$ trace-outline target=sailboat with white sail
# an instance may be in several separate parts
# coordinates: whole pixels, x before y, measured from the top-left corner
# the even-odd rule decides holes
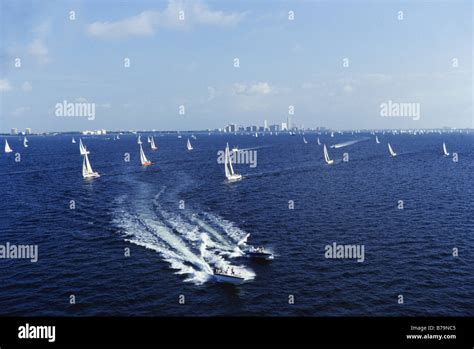
[[[377,136],[375,138],[376,144],[380,144],[380,142]]]
[[[317,139],[317,143],[320,147],[321,145],[321,143],[319,137]]]
[[[389,142],[388,144],[388,148],[391,156],[394,157],[398,154],[395,152],[394,151],[391,146]]]
[[[242,179],[242,175],[240,174],[235,173],[232,165],[232,161],[230,155],[229,147],[228,142],[226,145],[224,157],[225,157],[224,163],[225,167],[225,175],[227,179],[229,182],[238,181]]]
[[[140,146],[140,157],[141,165],[144,166],[150,166],[152,164],[151,161],[148,160],[143,150],[142,145],[141,143]]]
[[[79,148],[80,150],[80,154],[83,155],[89,154],[89,151],[87,151],[86,147],[83,145],[82,140],[81,138],[80,140]]]
[[[324,154],[324,158],[327,164],[329,165],[333,164],[334,160],[330,159],[325,143],[323,149]]]
[[[306,139],[305,138],[304,136],[303,139],[304,144],[307,144],[308,143]]]
[[[157,148],[155,144],[153,136],[151,138],[151,142],[150,147],[151,145],[151,150],[155,151],[156,149],[157,151]]]
[[[151,143],[151,140],[149,135],[147,138],[147,143]]]
[[[5,139],[5,153],[11,153],[13,151],[9,145],[8,141]]]
[[[73,136],[72,141],[72,143],[75,144],[76,142]]]
[[[28,146],[28,139],[25,137],[24,137],[23,141],[23,145],[26,149]]]
[[[98,172],[94,172],[90,164],[88,157],[88,153],[87,151],[84,155],[83,161],[82,172],[83,178],[87,179],[100,177],[100,176]]]
[[[141,145],[142,143],[141,139],[141,135],[139,135],[137,140],[137,144]]]
[[[445,142],[443,142],[443,152],[445,157],[449,156],[450,154],[447,150],[447,148]]]
[[[193,150],[193,148],[189,139],[188,137],[187,142],[187,150],[189,151]]]
[[[331,132],[331,136],[333,139],[334,135],[334,132]]]

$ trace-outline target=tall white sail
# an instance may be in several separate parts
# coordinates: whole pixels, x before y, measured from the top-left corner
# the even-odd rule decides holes
[[[187,150],[189,151],[193,150],[193,148],[189,139],[188,137],[187,142]]]
[[[323,149],[324,155],[324,157],[327,164],[331,164],[335,161],[330,159],[325,143]]]
[[[73,136],[72,141],[72,143],[75,144],[76,142]]]
[[[28,141],[26,137],[24,137],[23,144],[23,145],[26,149],[28,146]]]
[[[224,159],[225,171],[225,175],[228,180],[231,174],[230,171],[228,167],[229,157],[229,152],[228,143],[225,149]]]
[[[137,141],[137,142],[140,146],[142,144],[141,137],[139,134]]]
[[[230,156],[229,146],[227,142],[225,150],[225,159],[224,163],[225,167],[225,175],[228,181],[235,181],[240,180],[242,179],[242,175],[235,173],[232,164],[232,160]]]
[[[445,142],[443,142],[443,148],[444,156],[448,156],[450,155],[448,151],[447,152],[447,148]]]
[[[151,138],[151,149],[153,150],[157,150],[157,148],[155,144],[153,136]]]
[[[142,166],[146,166],[151,165],[151,162],[147,159],[142,147],[141,143],[140,146],[140,159]]]
[[[80,148],[80,154],[83,155],[89,154],[89,153],[84,145],[83,146],[82,139],[80,139],[79,150]]]
[[[87,152],[84,154],[82,170],[82,174],[84,178],[90,178],[99,177],[100,175],[96,172],[94,172],[90,164],[88,157]]]
[[[5,138],[5,153],[9,153],[13,151],[12,150],[9,145],[7,140]]]
[[[380,144],[380,142],[377,136],[375,138],[376,144]]]
[[[334,137],[334,132],[331,132],[331,137]]]
[[[388,144],[388,148],[391,156],[394,157],[398,154],[394,152],[389,142]]]
[[[321,143],[319,137],[317,139],[317,143],[320,147]]]
[[[306,139],[305,138],[304,136],[303,139],[304,144],[307,144],[308,143]]]

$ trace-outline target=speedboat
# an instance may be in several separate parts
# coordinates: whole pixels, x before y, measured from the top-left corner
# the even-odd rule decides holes
[[[236,285],[241,284],[245,281],[245,279],[237,274],[233,272],[233,268],[231,269],[223,270],[219,269],[215,269],[214,271],[213,278],[216,282],[223,283],[228,283]]]
[[[262,247],[257,247],[255,248],[251,248],[245,252],[246,257],[255,258],[267,260],[273,260],[274,258],[274,254],[266,250]]]

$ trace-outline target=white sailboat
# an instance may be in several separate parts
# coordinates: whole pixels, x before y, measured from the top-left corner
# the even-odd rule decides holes
[[[331,132],[331,137],[334,137],[334,132]]]
[[[117,135],[116,138],[118,141],[120,139],[119,135]]]
[[[82,139],[80,139],[79,150],[80,148],[80,153],[81,155],[85,155],[90,153],[83,144],[82,141]]]
[[[242,179],[242,175],[240,174],[235,173],[233,168],[231,159],[230,155],[229,146],[227,142],[225,152],[225,163],[224,161],[225,169],[225,175],[228,181],[232,182],[233,181],[237,181]]]
[[[380,142],[377,136],[375,138],[376,144],[380,144]]]
[[[84,155],[82,170],[83,179],[84,178],[95,178],[100,177],[99,173],[98,172],[94,172],[90,164],[88,157],[88,153],[87,151]]]
[[[149,135],[147,138],[147,143],[151,143],[151,140]]]
[[[394,152],[389,142],[388,144],[388,148],[391,156],[394,157],[398,154]]]
[[[319,137],[317,139],[317,143],[320,147],[321,143]]]
[[[450,154],[447,150],[447,148],[445,142],[443,142],[443,152],[445,157],[446,155],[446,157],[450,155]]]
[[[188,137],[187,142],[187,150],[189,151],[193,150],[193,148],[189,139]]]
[[[72,141],[72,143],[75,144],[76,142],[73,136]]]
[[[137,144],[141,145],[142,144],[141,137],[139,134],[137,141]]]
[[[143,166],[147,166],[151,165],[151,161],[150,161],[147,159],[142,147],[141,143],[140,146],[140,157],[141,165]]]
[[[10,147],[7,140],[5,138],[5,153],[9,153],[13,151]]]
[[[304,136],[303,139],[304,144],[307,144],[308,143],[306,139],[305,138]]]
[[[157,148],[155,144],[153,136],[151,138],[151,150],[155,151],[156,149],[157,151]]]
[[[23,144],[23,145],[26,149],[28,146],[28,141],[26,137],[24,137]]]
[[[324,157],[326,162],[328,165],[333,164],[334,160],[331,160],[330,158],[325,144],[324,143],[324,147],[323,149],[324,153]]]

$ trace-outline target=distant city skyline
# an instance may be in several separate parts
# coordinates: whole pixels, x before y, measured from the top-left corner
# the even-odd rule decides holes
[[[298,1],[264,2],[147,1],[113,3],[81,1],[59,3],[35,1],[17,3],[12,0],[0,0],[3,29],[0,39],[0,133],[10,133],[12,127],[22,131],[29,127],[34,132],[95,130],[200,130],[224,128],[227,124],[267,126],[285,123],[291,128],[295,125],[306,128],[359,129],[474,127],[472,73],[472,1],[426,3],[421,1],[376,3],[364,2],[308,2]],[[418,115],[403,114],[404,104],[417,107]],[[383,110],[385,105],[396,106],[396,112],[387,114]],[[91,110],[77,108],[68,113],[68,104],[78,107],[86,104]]]

